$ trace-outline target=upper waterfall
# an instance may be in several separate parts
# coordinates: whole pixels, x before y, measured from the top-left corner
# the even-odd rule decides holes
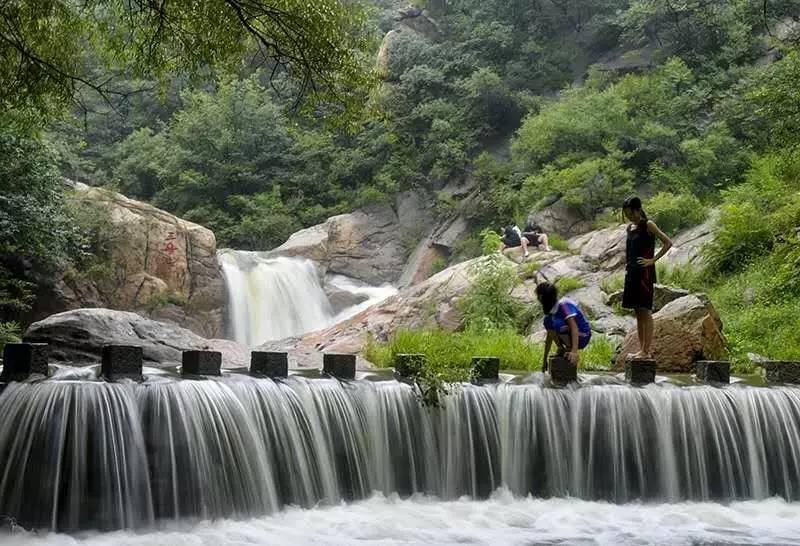
[[[392,286],[372,287],[342,276],[332,276],[328,282],[335,289],[358,296],[359,303],[348,307],[337,313],[324,289],[321,277],[314,262],[306,259],[282,257],[267,258],[261,253],[226,249],[219,252],[219,259],[224,275],[228,293],[230,330],[234,340],[247,346],[256,346],[267,341],[296,336],[328,326],[349,317],[365,308],[394,294],[396,290]]]

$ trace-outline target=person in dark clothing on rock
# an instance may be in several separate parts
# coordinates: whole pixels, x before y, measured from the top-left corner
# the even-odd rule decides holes
[[[546,234],[542,233],[541,228],[528,224],[523,232],[517,225],[510,225],[501,229],[503,246],[500,251],[510,248],[522,247],[524,257],[528,258],[529,254],[528,247],[532,245],[536,247],[543,245],[545,251],[550,251],[549,240]]]
[[[672,242],[668,236],[662,232],[654,222],[648,219],[643,209],[641,200],[637,197],[629,197],[623,204],[623,212],[629,223],[627,227],[626,260],[626,270],[622,306],[635,311],[637,322],[637,330],[640,352],[627,356],[631,358],[652,358],[653,322],[652,313],[653,305],[654,285],[656,281],[656,263],[672,246]],[[655,251],[656,238],[661,241],[661,248],[656,255]]]

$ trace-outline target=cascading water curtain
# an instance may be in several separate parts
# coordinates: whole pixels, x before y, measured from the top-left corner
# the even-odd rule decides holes
[[[451,499],[466,495],[481,499],[502,485],[519,496],[566,496],[622,502],[642,499],[659,501],[757,499],[777,495],[793,501],[800,498],[800,388],[650,386],[642,388],[611,384],[555,389],[536,384],[479,386],[461,385],[436,410],[421,406],[409,385],[392,381],[340,381],[333,379],[261,379],[230,373],[220,378],[194,381],[151,376],[143,384],[57,380],[9,384],[0,395],[0,512],[25,526],[63,530],[144,527],[175,519],[241,517],[271,513],[286,505],[311,506],[365,498],[374,491],[405,496],[420,493]]]

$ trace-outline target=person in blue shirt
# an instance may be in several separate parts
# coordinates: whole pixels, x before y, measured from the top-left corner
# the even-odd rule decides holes
[[[579,351],[587,346],[591,338],[591,326],[577,303],[568,298],[558,298],[558,289],[553,283],[543,282],[536,286],[536,296],[541,305],[545,315],[544,320],[544,326],[547,331],[544,353],[542,371],[547,371],[548,365],[548,358],[553,342],[558,348],[558,355],[565,356],[577,366],[579,362]]]

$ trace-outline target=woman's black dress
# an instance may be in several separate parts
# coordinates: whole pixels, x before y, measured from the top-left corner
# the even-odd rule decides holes
[[[655,266],[642,267],[638,262],[639,258],[653,259],[655,251],[655,236],[647,230],[647,221],[642,221],[636,226],[628,226],[627,233],[626,256],[626,270],[622,306],[628,309],[653,309],[653,302],[654,285],[656,281],[656,270]]]

